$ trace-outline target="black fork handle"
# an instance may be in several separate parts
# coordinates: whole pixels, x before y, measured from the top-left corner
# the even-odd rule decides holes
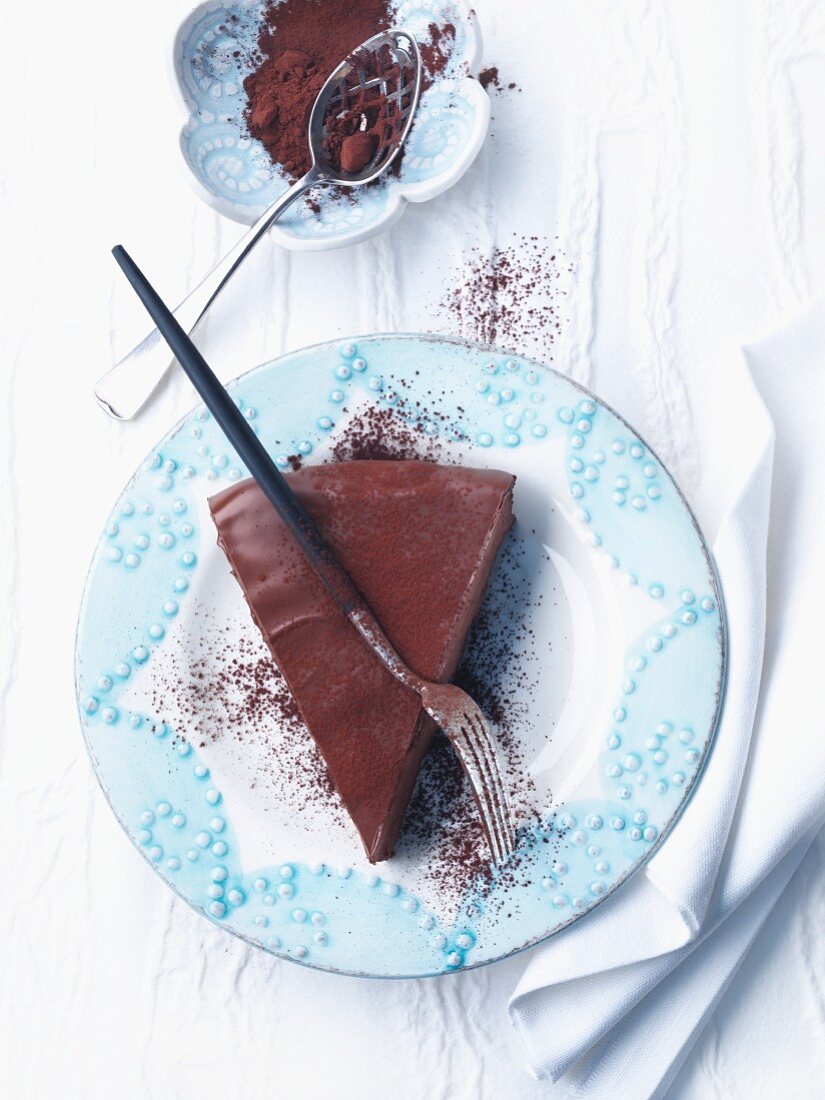
[[[260,440],[173,314],[123,247],[119,244],[111,252],[173,353],[208,409],[283,521],[289,528],[302,550],[335,601],[349,619],[357,613],[372,620],[373,616],[361,594],[306,510],[274,463]]]

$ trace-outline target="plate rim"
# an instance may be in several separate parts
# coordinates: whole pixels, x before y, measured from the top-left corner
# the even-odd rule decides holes
[[[607,411],[642,443],[670,480],[692,524],[707,568],[720,619],[718,634],[720,665],[713,716],[709,728],[707,744],[698,767],[680,802],[656,839],[635,862],[583,911],[575,913],[549,931],[495,957],[465,964],[458,968],[422,973],[379,974],[321,965],[269,950],[260,943],[212,917],[162,874],[132,837],[117,811],[97,768],[82,707],[79,678],[80,668],[80,635],[100,539],[98,534],[85,576],[74,629],[73,674],[75,706],[88,759],[99,788],[131,848],[140,854],[155,876],[190,908],[215,927],[276,960],[283,960],[309,970],[338,976],[386,981],[398,981],[437,978],[463,974],[502,962],[545,943],[594,911],[645,867],[665,843],[693,797],[705,773],[714,750],[724,711],[728,678],[729,637],[727,612],[721,580],[715,558],[692,508],[675,477],[656,451],[626,418],[584,385],[557,368],[498,344],[486,344],[451,335],[428,332],[400,331],[342,335],[291,349],[246,369],[225,383],[226,387],[235,387],[259,371],[279,366],[294,356],[352,344],[381,341],[446,345],[503,358],[510,357],[563,381]],[[137,464],[115,499],[121,499],[138,476],[149,458],[167,438],[176,433],[203,403],[198,401],[168,429]]]

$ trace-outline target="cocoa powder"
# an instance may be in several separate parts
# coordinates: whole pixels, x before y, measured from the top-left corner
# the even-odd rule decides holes
[[[307,137],[309,116],[317,95],[330,73],[363,42],[383,30],[389,29],[393,22],[393,7],[389,0],[284,0],[266,7],[258,38],[257,53],[250,63],[256,67],[243,82],[249,103],[245,115],[249,133],[262,143],[274,163],[281,165],[290,178],[297,179],[312,167]],[[455,34],[454,25],[440,26],[434,23],[429,27],[429,40],[420,43],[424,68],[422,87],[427,87],[435,76],[446,68]],[[349,164],[357,164],[367,151],[365,139],[359,139],[346,152]]]
[[[509,82],[505,84],[501,78],[498,66],[489,66],[479,72],[478,77],[479,82],[485,90],[499,92],[521,90],[515,82]]]
[[[226,624],[217,621],[213,609],[199,604],[194,612],[196,620],[206,620],[201,628],[187,634],[186,657],[174,650],[156,677],[151,697],[152,709],[160,721],[174,725],[173,716],[186,726],[188,740],[201,750],[226,737],[237,740],[245,749],[260,748],[261,765],[252,785],[269,787],[274,797],[291,808],[296,816],[308,805],[313,805],[343,826],[347,816],[322,758],[305,725],[286,682],[262,642],[255,636],[239,635]]]
[[[403,417],[396,410],[368,407],[357,414],[347,425],[332,449],[332,459],[336,462],[355,460],[415,460],[438,461],[438,445],[425,434],[421,424]]]
[[[510,242],[487,251],[477,248],[470,250],[457,270],[451,274],[448,288],[437,304],[441,316],[459,335],[480,344],[503,346],[547,361],[552,360],[551,350],[565,323],[564,304],[567,294],[568,278],[574,269],[557,243],[540,237],[514,234]]]
[[[431,82],[433,75],[443,71],[449,60],[456,34],[456,29],[453,23],[447,23],[442,26],[431,22],[428,27],[429,41],[419,43],[419,47],[426,81]]]
[[[341,61],[364,41],[390,25],[387,0],[287,0],[267,6],[258,39],[260,64],[243,82],[250,103],[246,115],[249,132],[262,143],[274,162],[281,165],[290,177],[297,178],[309,170],[311,161],[307,138],[309,115],[318,93],[329,75]]]

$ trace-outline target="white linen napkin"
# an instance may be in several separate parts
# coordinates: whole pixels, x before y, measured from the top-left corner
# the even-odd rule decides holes
[[[728,682],[722,718],[705,775],[672,834],[643,870],[586,918],[534,950],[508,1008],[534,1074],[560,1082],[576,1095],[615,1100],[641,1100],[664,1091],[722,994],[748,948],[825,818],[825,677],[821,668],[825,547],[825,428],[825,300],[820,300],[780,333],[740,351],[715,378],[700,415],[712,417],[719,449],[705,473],[713,495],[727,502],[713,547],[728,613],[729,641]]]

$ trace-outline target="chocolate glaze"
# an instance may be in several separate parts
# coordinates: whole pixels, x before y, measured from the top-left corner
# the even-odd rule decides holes
[[[221,545],[265,639],[326,762],[335,785],[362,838],[369,859],[376,863],[391,856],[419,768],[435,727],[421,710],[418,697],[394,680],[335,605],[257,484],[250,479],[226,490],[209,501]],[[405,661],[422,677],[447,682],[456,671],[469,627],[479,609],[500,542],[511,525],[513,476],[502,472],[440,466],[420,461],[356,461],[303,469],[285,476],[343,563]]]

